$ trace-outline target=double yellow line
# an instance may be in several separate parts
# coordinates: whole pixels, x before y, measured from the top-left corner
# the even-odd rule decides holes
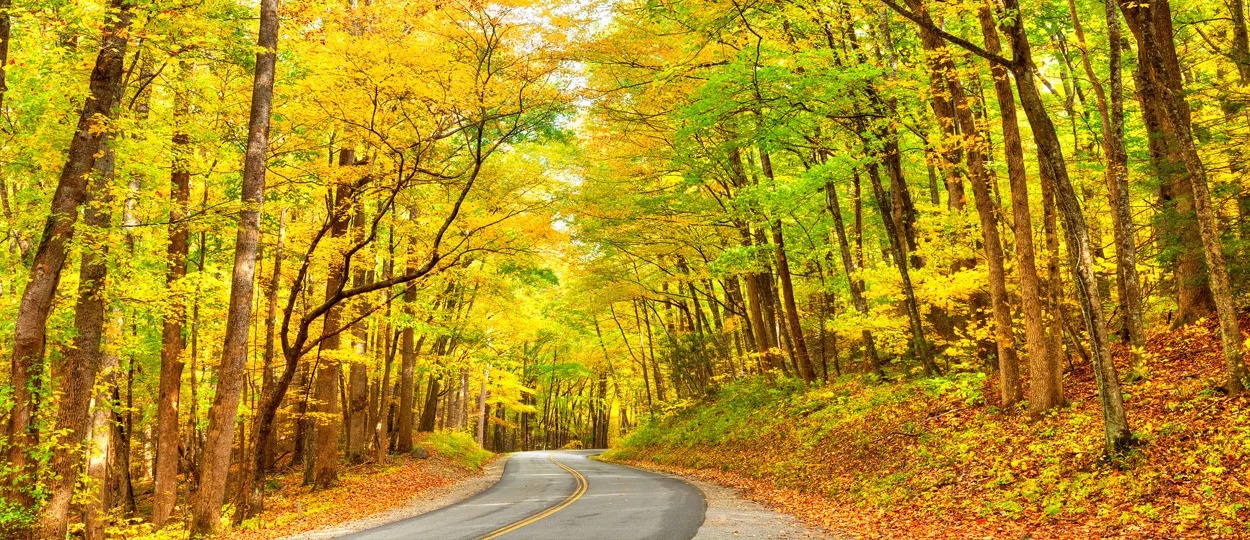
[[[570,505],[584,495],[588,488],[588,481],[581,473],[557,461],[554,456],[549,456],[549,460],[572,475],[577,482],[577,489],[559,504],[544,511],[491,532],[486,535],[482,540],[493,540],[550,516]]]

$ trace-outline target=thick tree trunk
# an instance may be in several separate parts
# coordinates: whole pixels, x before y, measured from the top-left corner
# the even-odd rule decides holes
[[[346,456],[349,463],[358,463],[363,460],[368,439],[369,425],[367,416],[368,406],[368,367],[364,360],[367,354],[368,336],[368,322],[361,321],[352,326],[352,346],[355,353],[350,363],[348,375],[348,405],[347,417],[350,421],[347,432]],[[358,201],[354,204],[351,224],[354,240],[359,243],[365,238],[367,224],[363,204]],[[358,287],[370,280],[372,266],[356,265],[352,280],[353,287]],[[366,303],[361,306],[362,311],[368,311],[372,308]]]
[[[32,504],[30,488],[35,482],[34,462],[29,454],[38,439],[33,420],[39,400],[48,319],[77,219],[79,206],[89,197],[88,177],[93,169],[110,130],[122,89],[123,66],[127,45],[128,28],[132,17],[128,3],[112,0],[109,10],[117,10],[116,15],[107,17],[100,48],[89,81],[89,93],[84,102],[50,208],[48,218],[31,266],[30,275],[21,299],[15,324],[10,373],[12,407],[9,411],[5,452],[8,462],[8,473],[0,486],[0,493],[23,507]]]
[[[102,342],[106,303],[104,295],[108,264],[108,229],[111,223],[111,185],[114,175],[114,154],[107,139],[101,143],[103,155],[95,162],[89,198],[84,210],[83,225],[87,228],[81,262],[78,298],[75,310],[75,336],[72,347],[65,353],[64,368],[57,370],[59,377],[58,385],[62,391],[55,425],[62,434],[54,450],[50,464],[50,496],[43,508],[40,523],[40,538],[64,538],[67,531],[71,501],[83,462],[83,443],[90,425],[90,407],[92,387],[80,381],[94,381],[102,362]]]
[[[171,303],[163,321],[160,375],[156,416],[156,450],[152,520],[153,526],[160,527],[168,520],[176,504],[180,438],[178,416],[183,364],[181,357],[184,345],[182,336],[185,302],[180,294],[170,294]],[[167,248],[166,288],[171,291],[187,273],[188,235],[186,220],[189,210],[190,186],[190,173],[188,169],[189,148],[189,136],[179,129],[186,118],[188,109],[186,90],[179,89],[175,97],[175,132],[172,138],[173,148],[171,179],[169,242]]]
[[[1016,265],[1020,283],[1021,306],[1030,376],[1029,411],[1035,416],[1060,404],[1063,398],[1053,383],[1055,376],[1051,373],[1057,364],[1051,361],[1046,344],[1047,338],[1043,324],[1041,306],[1041,291],[1035,259],[1035,252],[1025,164],[1013,91],[1006,67],[995,64],[992,69],[1003,134],[1003,144],[1011,193]],[[993,15],[988,7],[983,7],[978,14],[987,50],[996,54],[1002,51]]]
[[[984,138],[976,124],[958,81],[951,80],[952,94],[959,112],[959,121],[965,137],[966,153],[970,171],[970,180],[975,198],[974,202],[981,225],[981,229],[988,269],[994,329],[1000,375],[1000,396],[1004,407],[1014,405],[1022,399],[1018,359],[1012,321],[1011,309],[1008,304],[1003,250],[999,234],[998,209],[990,194],[990,174],[985,165],[984,149],[988,147]]]
[[[1195,179],[1195,172],[1187,169],[1186,141],[1192,142],[1189,126],[1189,110],[1182,97],[1175,101],[1170,93],[1182,91],[1182,81],[1173,44],[1170,11],[1167,1],[1143,3],[1118,0],[1125,19],[1137,40],[1139,60],[1135,78],[1144,123],[1147,131],[1151,161],[1159,180],[1159,200],[1164,209],[1159,222],[1164,244],[1175,258],[1174,271],[1177,290],[1177,311],[1172,320],[1174,326],[1182,326],[1215,313],[1216,307],[1202,253],[1202,238],[1196,219],[1192,183]]]
[[[262,0],[247,145],[241,196],[243,208],[240,212],[231,289],[217,390],[209,415],[209,423],[201,465],[199,492],[195,501],[190,529],[192,536],[212,535],[219,526],[227,479],[240,395],[244,380],[252,307],[256,255],[259,247],[261,207],[264,195],[269,122],[271,116],[278,30],[277,0]]]
[[[1138,85],[1144,113],[1153,109],[1158,129],[1151,129],[1152,143],[1156,142],[1166,150],[1155,159],[1165,187],[1174,186],[1178,212],[1185,210],[1185,199],[1193,206],[1193,216],[1207,267],[1211,298],[1219,319],[1228,379],[1225,387],[1234,394],[1245,389],[1247,375],[1242,355],[1243,337],[1240,330],[1231,284],[1205,168],[1193,142],[1191,126],[1191,111],[1184,95],[1183,82],[1173,39],[1172,17],[1168,0],[1160,0],[1144,3],[1121,0],[1119,6],[1138,43]],[[1187,322],[1178,307],[1178,325]],[[1194,246],[1187,242],[1181,245],[1183,254]]]
[[[316,426],[315,458],[313,481],[315,488],[322,489],[330,487],[337,481],[340,431],[340,382],[342,375],[342,365],[339,351],[342,342],[341,333],[336,333],[325,338],[321,343],[315,387],[316,411],[319,416]],[[335,188],[332,207],[330,238],[335,239],[345,236],[351,223],[353,192],[350,184],[342,183]],[[344,286],[347,268],[339,261],[331,264],[327,274],[325,296],[327,300],[337,295]],[[323,321],[323,332],[335,332],[341,327],[342,307],[337,305],[327,311]],[[355,163],[354,150],[340,149],[338,162],[340,167],[349,166]]]
[[[422,408],[417,430],[421,432],[434,432],[436,425],[438,406],[438,400],[440,396],[440,375],[437,371],[439,366],[432,366],[427,385],[426,400]],[[447,351],[448,337],[442,336],[437,339],[432,349],[432,355],[437,359],[442,357]],[[453,309],[449,306],[454,305],[454,299],[448,297],[448,310]]]
[[[414,375],[415,363],[419,348],[414,341],[414,330],[410,323],[402,332],[398,421],[396,449],[397,453],[411,453],[413,441],[414,393]],[[404,296],[405,312],[411,318],[414,314],[414,304],[416,300],[416,288],[410,287],[405,292]]]

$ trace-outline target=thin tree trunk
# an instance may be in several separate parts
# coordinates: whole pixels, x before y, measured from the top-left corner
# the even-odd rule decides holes
[[[881,183],[880,174],[875,164],[869,164],[868,169],[869,177],[892,251],[900,274],[912,337],[913,352],[924,368],[926,375],[940,374],[940,370],[930,355],[928,343],[924,336],[923,326],[910,277],[908,259],[901,240],[892,220],[889,216],[889,201]]]
[[[91,437],[87,459],[87,476],[91,479],[90,488],[87,494],[88,499],[84,506],[84,535],[87,540],[104,540],[104,531],[105,517],[112,505],[107,476],[113,430],[112,392],[117,383],[118,359],[116,354],[109,352],[104,354],[97,386],[100,390],[93,396],[91,428]]]
[[[864,282],[859,275],[860,269],[852,255],[843,220],[839,201],[835,185],[831,182],[826,182],[825,189],[827,210],[833,218],[834,228],[845,273],[847,277],[853,306],[863,317],[868,315],[867,301],[864,297]],[[864,327],[862,331],[863,349],[863,355],[865,363],[871,370],[883,375],[883,371],[879,357],[875,347],[874,337],[870,329]]]
[[[772,224],[772,235],[775,246],[777,266],[781,288],[786,325],[789,331],[799,369],[800,376],[808,383],[813,382],[816,376],[802,331],[797,305],[795,301],[793,286],[788,259],[785,252],[785,245],[780,220],[775,220]]]
[[[1129,202],[1128,161],[1124,140],[1123,91],[1121,77],[1121,40],[1119,16],[1113,0],[1105,0],[1109,48],[1108,83],[1110,90],[1110,100],[1097,77],[1090,59],[1083,28],[1079,19],[1074,0],[1069,0],[1069,12],[1072,18],[1083,68],[1093,88],[1102,126],[1103,149],[1107,160],[1106,179],[1109,201],[1112,207],[1112,220],[1117,262],[1117,283],[1119,306],[1130,346],[1133,368],[1140,371],[1145,344],[1144,324],[1142,318],[1142,296],[1136,264],[1135,228]]]
[[[486,401],[487,395],[487,384],[489,379],[490,369],[489,363],[484,369],[482,382],[478,398],[477,442],[483,447],[486,447],[485,432],[487,405]]]
[[[1031,51],[1022,21],[1017,19],[1012,26],[1012,47],[1016,56],[1013,72],[1022,104],[1033,130],[1041,165],[1045,171],[1055,182],[1057,204],[1064,221],[1070,263],[1077,287],[1078,295],[1089,334],[1094,369],[1104,421],[1105,442],[1108,453],[1118,454],[1131,442],[1132,436],[1126,417],[1116,369],[1111,359],[1105,320],[1093,267],[1093,256],[1084,215],[1074,188],[1068,176],[1061,146],[1053,123],[1042,101],[1040,93],[1033,78]],[[1019,10],[1018,0],[1006,0],[1007,10]]]
[[[209,421],[201,467],[199,491],[195,501],[190,529],[192,536],[212,535],[219,528],[222,506],[224,501],[236,418],[244,378],[252,307],[256,254],[259,248],[261,207],[264,194],[269,121],[271,116],[278,30],[277,0],[262,0],[247,145],[241,196],[243,207],[240,211],[230,298],[217,389],[209,415]]]
[[[171,182],[169,240],[167,251],[166,289],[170,291],[171,303],[163,321],[160,377],[159,381],[156,417],[157,430],[152,522],[155,527],[161,527],[169,518],[176,504],[180,438],[178,416],[183,364],[181,357],[184,346],[182,334],[186,303],[181,295],[172,292],[187,273],[188,239],[187,217],[189,212],[190,187],[189,156],[189,136],[181,130],[189,111],[187,91],[179,88],[175,96],[175,132],[172,138]]]
[[[276,345],[276,327],[278,320],[278,295],[282,274],[288,215],[289,208],[283,208],[280,213],[276,243],[273,254],[273,266],[270,279],[266,285],[266,296],[267,308],[265,324],[265,336],[262,372],[262,397],[271,395],[275,392],[274,361],[277,356]],[[260,472],[265,473],[274,463],[274,443],[272,433],[267,440],[257,445],[257,451],[264,455],[260,456],[262,466]],[[259,428],[259,419],[255,423]]]

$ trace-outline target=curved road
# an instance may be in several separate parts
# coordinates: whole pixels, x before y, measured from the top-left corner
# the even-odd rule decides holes
[[[622,466],[593,461],[587,458],[600,451],[520,452],[509,457],[501,479],[491,488],[462,502],[425,514],[364,531],[345,537],[354,540],[413,540],[426,539],[449,540],[549,540],[572,539],[612,540],[685,540],[693,538],[705,518],[706,503],[699,489],[680,480]]]

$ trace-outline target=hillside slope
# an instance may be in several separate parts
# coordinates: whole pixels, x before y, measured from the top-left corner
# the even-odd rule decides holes
[[[793,381],[770,384],[756,378],[735,382],[711,397],[637,430],[606,458],[655,465],[741,488],[749,495],[834,531],[866,537],[930,537],[975,536],[1050,538],[1109,537],[1250,537],[1250,399],[1223,396],[1208,377],[1221,372],[1219,340],[1212,324],[1152,336],[1149,346],[1149,376],[1124,385],[1129,417],[1139,442],[1127,456],[1113,461],[1102,456],[1101,420],[1089,367],[1078,363],[1067,377],[1069,406],[1039,421],[1030,421],[1022,409],[1001,410],[993,403],[995,386],[980,373],[884,384],[853,376],[808,389]]]

